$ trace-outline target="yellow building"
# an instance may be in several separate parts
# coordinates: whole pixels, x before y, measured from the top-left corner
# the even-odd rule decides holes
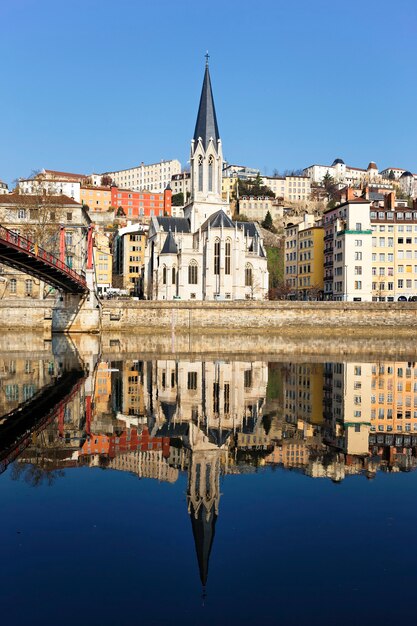
[[[389,194],[383,207],[371,207],[372,239],[372,301],[391,301],[406,300],[417,296],[417,205],[413,208],[407,207],[405,201],[395,202],[395,194]]]
[[[289,224],[286,229],[285,240],[285,275],[287,284],[291,291],[290,295],[295,299],[321,299],[324,287],[324,228],[315,221],[313,215],[305,214],[303,222],[296,224]]]
[[[80,197],[82,205],[87,205],[90,212],[106,212],[112,207],[111,198],[111,188],[102,186],[81,186],[80,191]]]
[[[381,362],[372,364],[371,422],[371,431],[383,433],[404,434],[417,432],[417,368],[415,363],[403,362]]]
[[[94,242],[93,253],[95,274],[97,289],[99,294],[105,294],[108,288],[112,286],[112,271],[113,259],[108,238],[104,233],[96,232],[94,236]]]

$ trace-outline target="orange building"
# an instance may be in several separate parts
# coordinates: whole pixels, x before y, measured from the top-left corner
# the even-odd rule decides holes
[[[110,187],[100,186],[81,186],[80,191],[80,198],[81,202],[84,206],[88,206],[89,211],[94,212],[107,212],[112,206],[112,195]]]
[[[112,204],[118,212],[121,207],[126,217],[135,219],[146,218],[150,218],[154,216],[171,216],[171,204],[172,192],[170,187],[167,187],[164,192],[158,193],[147,191],[135,191],[127,189],[123,189],[113,186],[111,189]]]

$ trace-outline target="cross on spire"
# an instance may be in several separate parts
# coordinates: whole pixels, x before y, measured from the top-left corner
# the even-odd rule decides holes
[[[208,52],[207,50],[205,55],[206,61],[206,67],[208,67],[209,63],[209,59],[210,57]]]

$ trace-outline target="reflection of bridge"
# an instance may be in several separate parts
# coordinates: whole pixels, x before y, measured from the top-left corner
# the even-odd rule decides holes
[[[79,294],[86,293],[88,290],[85,278],[65,264],[63,260],[57,258],[31,241],[12,231],[0,226],[0,261],[5,264],[38,278],[55,287],[68,293]]]
[[[0,474],[4,471],[10,463],[14,461],[24,449],[31,444],[33,436],[42,430],[57,417],[62,418],[66,406],[78,391],[82,381],[87,377],[82,370],[73,370],[64,374],[54,383],[45,387],[37,394],[28,401],[0,419]]]

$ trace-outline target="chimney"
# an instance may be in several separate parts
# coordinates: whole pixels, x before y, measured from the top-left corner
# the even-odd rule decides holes
[[[395,200],[396,200],[395,196],[395,192],[394,191],[389,193],[384,196],[384,208],[388,210],[393,210],[395,207]]]
[[[347,187],[346,200],[348,202],[349,202],[355,199],[355,195],[354,190],[352,187]]]

